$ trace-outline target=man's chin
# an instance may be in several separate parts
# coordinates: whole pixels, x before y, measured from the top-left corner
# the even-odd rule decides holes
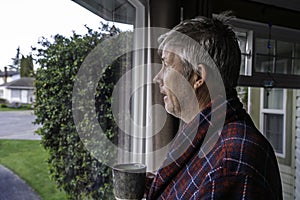
[[[177,111],[173,108],[175,107],[168,107],[166,104],[165,107],[166,112],[173,116],[177,118],[180,118],[180,112],[175,112]]]

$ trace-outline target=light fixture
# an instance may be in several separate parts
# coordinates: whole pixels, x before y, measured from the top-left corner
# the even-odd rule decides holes
[[[271,65],[271,48],[272,50],[271,38],[272,24],[270,21],[268,24],[269,29],[268,40],[267,46],[268,50],[268,60],[269,64],[267,65],[268,67],[267,72],[269,79],[270,80],[264,80],[262,84],[265,89],[266,89],[267,95],[268,97],[272,89],[275,85],[275,81],[272,75],[271,74],[272,71],[271,71],[273,64],[273,62]]]

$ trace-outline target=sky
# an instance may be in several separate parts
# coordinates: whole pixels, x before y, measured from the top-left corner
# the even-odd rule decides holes
[[[31,51],[31,46],[37,46],[40,37],[44,37],[49,38],[54,35],[59,34],[66,36],[72,35],[72,30],[79,34],[83,34],[86,33],[85,23],[89,27],[95,30],[99,27],[100,21],[104,21],[100,17],[85,9],[76,3],[70,0],[9,0],[0,2],[0,70],[4,70],[4,66],[11,65],[13,61],[12,58],[16,57],[17,49],[20,46],[20,53],[25,56],[29,55]]]

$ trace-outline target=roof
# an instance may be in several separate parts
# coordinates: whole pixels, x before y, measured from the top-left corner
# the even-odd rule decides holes
[[[11,76],[21,74],[19,72],[15,71],[7,71],[7,76],[10,77]],[[0,70],[0,77],[4,77],[5,73],[5,72]]]
[[[33,88],[34,86],[34,78],[30,77],[23,77],[21,78],[7,83],[0,85],[2,86],[6,86],[8,88]]]

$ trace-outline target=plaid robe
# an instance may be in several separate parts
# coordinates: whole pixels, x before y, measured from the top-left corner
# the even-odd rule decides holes
[[[163,165],[158,171],[152,183],[147,199],[151,200],[158,199],[168,199],[172,200],[177,199],[185,200],[192,199],[220,199],[224,200],[231,199],[249,199],[253,200],[268,199],[282,199],[282,189],[280,175],[276,158],[273,149],[267,140],[255,127],[248,114],[243,110],[242,105],[237,98],[226,101],[216,101],[213,111],[211,105],[197,115],[193,121],[183,127],[176,137],[166,158]],[[218,122],[224,120],[226,115],[225,123],[218,127]],[[210,134],[209,138],[214,138],[206,141],[206,136]]]

